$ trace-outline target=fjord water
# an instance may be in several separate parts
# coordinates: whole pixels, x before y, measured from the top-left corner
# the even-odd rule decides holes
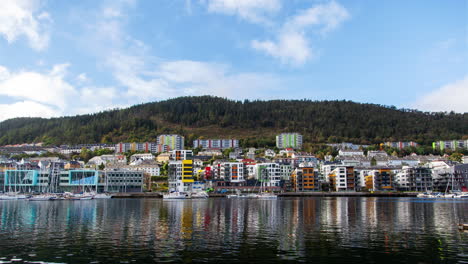
[[[235,262],[266,263],[276,262],[367,263],[468,263],[468,233],[458,232],[457,223],[468,222],[468,201],[431,201],[412,198],[358,198],[337,197],[333,198],[283,198],[276,200],[249,200],[216,198],[203,200],[167,201],[160,199],[122,199],[75,201],[47,201],[39,202],[17,201],[0,201],[0,263],[13,260],[17,263],[25,262],[74,263],[141,263],[164,262]]]

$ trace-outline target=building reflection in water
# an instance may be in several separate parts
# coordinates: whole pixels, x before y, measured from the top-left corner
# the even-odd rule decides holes
[[[182,260],[189,255],[203,261],[230,257],[251,259],[261,256],[267,259],[288,260],[324,259],[348,254],[350,258],[370,254],[395,256],[399,254],[407,259],[437,247],[428,258],[445,258],[456,255],[461,245],[466,245],[456,230],[456,223],[468,220],[468,202],[453,202],[425,201],[407,198],[344,198],[291,198],[274,201],[241,199],[216,199],[177,201],[120,199],[112,200],[35,202],[19,201],[0,201],[0,254],[10,251],[14,252],[15,245],[24,245],[25,254],[41,252],[53,246],[59,248],[56,254],[77,255],[83,246],[108,258],[138,259],[144,256],[156,260]]]

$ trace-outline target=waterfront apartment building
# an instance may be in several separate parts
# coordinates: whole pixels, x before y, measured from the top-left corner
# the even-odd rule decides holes
[[[394,178],[390,169],[386,168],[380,168],[382,169],[371,170],[367,171],[367,175],[364,175],[364,185],[366,189],[372,191],[393,190],[394,188]]]
[[[23,192],[27,193],[34,192],[85,192],[89,191],[104,192],[140,192],[143,190],[144,178],[143,172],[123,170],[102,171],[92,170],[66,170],[52,169],[50,170],[7,170],[0,173],[0,182],[4,183],[1,187],[4,192]]]
[[[328,176],[331,188],[335,191],[355,191],[355,182],[356,182],[355,178],[354,167],[350,166],[337,166],[336,168],[332,170],[330,174]]]
[[[304,167],[302,168],[298,168],[293,171],[291,175],[291,186],[293,190],[293,191],[297,192],[312,191],[316,191],[320,190],[320,183],[318,178],[318,172],[312,167]]]
[[[292,148],[295,149],[301,149],[302,147],[303,142],[303,138],[301,134],[297,133],[282,133],[276,136],[276,146],[280,149]]]
[[[162,135],[159,135],[157,138],[157,143],[161,145],[165,145],[169,146],[170,150],[183,150],[184,148],[184,137],[176,134],[166,134]]]
[[[158,144],[154,142],[147,142],[143,143],[119,143],[115,145],[115,153],[125,153],[131,151],[140,151],[148,153],[160,153],[169,151],[170,147],[168,145]]]
[[[220,178],[224,180],[225,181],[236,183],[244,182],[245,181],[244,174],[245,173],[244,168],[244,164],[240,162],[224,162],[220,164],[219,163],[220,174]]]
[[[447,149],[450,150],[464,149],[468,149],[468,140],[452,140],[448,141],[439,141],[433,142],[432,146],[434,150],[438,150],[443,151]]]
[[[169,161],[168,172],[169,191],[188,192],[192,191],[192,186],[194,182],[193,173],[193,160],[180,160],[176,161]]]
[[[433,189],[433,186],[432,171],[430,168],[422,167],[417,167],[413,168],[406,168],[406,170],[408,177],[408,190],[411,191],[429,191]]]
[[[403,149],[409,147],[416,147],[419,145],[415,142],[411,141],[407,142],[403,142],[399,141],[400,142],[385,142],[384,144],[385,146],[394,148]]]
[[[235,139],[198,139],[193,141],[193,147],[196,148],[201,147],[199,148],[206,149],[219,149],[238,148],[239,146],[239,140]]]
[[[259,164],[255,164],[255,178],[259,181],[265,186],[270,187],[280,186],[281,176],[281,168],[279,164],[275,163],[263,163]]]

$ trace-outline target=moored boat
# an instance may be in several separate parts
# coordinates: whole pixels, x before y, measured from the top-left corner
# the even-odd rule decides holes
[[[94,199],[108,199],[112,198],[112,195],[110,194],[104,193],[101,193],[94,195]]]
[[[186,193],[180,192],[170,192],[172,193],[165,194],[163,195],[163,199],[190,199],[190,195]]]
[[[198,191],[196,192],[192,192],[191,194],[191,198],[194,199],[205,199],[209,197],[208,193],[205,191]]]
[[[258,194],[257,198],[260,199],[277,199],[277,195],[273,193],[263,192],[265,193],[262,193]]]
[[[25,199],[29,198],[29,196],[21,194],[13,193],[5,193],[0,195],[0,200],[16,200]]]
[[[57,197],[53,195],[45,194],[41,195],[35,195],[27,199],[30,201],[46,201],[53,200],[57,199]]]

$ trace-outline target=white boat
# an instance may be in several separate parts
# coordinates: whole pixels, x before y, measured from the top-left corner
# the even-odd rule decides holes
[[[419,193],[417,196],[417,198],[434,198],[433,194],[430,192],[425,192],[423,193]]]
[[[444,195],[445,198],[460,199],[467,199],[468,197],[468,193],[466,192],[454,192],[452,193],[451,193]]]
[[[105,193],[102,193],[94,195],[94,199],[108,199],[112,198],[112,195],[110,194]]]
[[[423,192],[425,193],[421,193],[417,195],[417,198],[431,199],[438,198],[445,198],[445,195],[443,193],[435,192]]]
[[[30,201],[45,201],[52,200],[56,198],[55,196],[49,195],[45,194],[47,195],[35,195],[27,199]]]
[[[195,192],[192,192],[191,194],[191,198],[194,199],[205,199],[209,198],[209,196],[207,192],[205,191],[199,191]]]
[[[19,199],[15,196],[9,195],[0,195],[0,200],[17,200]]]
[[[27,199],[28,197],[29,196],[25,195],[14,193],[5,193],[0,195],[0,200],[14,200]]]
[[[260,199],[277,199],[277,195],[273,193],[264,192],[259,194],[258,194],[257,198]]]
[[[277,195],[272,192],[269,192],[266,190],[265,181],[262,181],[259,194],[257,196],[258,199],[268,199],[270,200],[277,199]]]
[[[163,199],[190,199],[190,195],[186,193],[180,192],[170,192],[172,193],[165,194],[163,195]]]
[[[230,198],[237,198],[241,199],[250,198],[258,198],[259,196],[259,194],[254,193],[242,194],[239,192],[235,193],[237,194],[230,194],[225,197]]]
[[[64,198],[67,200],[90,200],[94,198],[94,195],[90,193],[74,194],[67,192],[65,193],[64,194]]]

